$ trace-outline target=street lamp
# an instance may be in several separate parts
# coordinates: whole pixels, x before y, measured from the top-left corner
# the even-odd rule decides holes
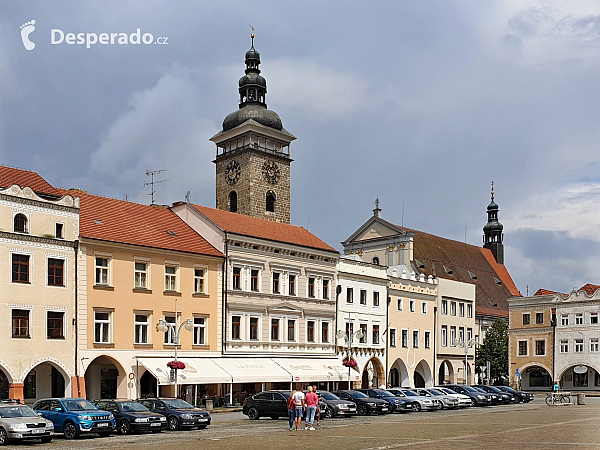
[[[157,331],[161,332],[165,332],[169,331],[173,337],[174,351],[175,353],[174,360],[177,361],[177,348],[180,342],[180,334],[182,329],[189,331],[193,330],[193,320],[189,318],[177,327],[177,324],[170,323],[163,319],[159,319],[159,320],[156,326]],[[178,398],[177,385],[177,370],[175,370],[175,377],[174,381],[175,389],[175,397]]]
[[[336,333],[336,339],[344,339],[347,345],[347,360],[350,361],[351,359],[353,338],[355,337],[360,340],[365,336],[364,332],[360,329],[353,333],[340,330]],[[348,366],[348,389],[351,389],[351,368],[352,367]]]
[[[475,343],[475,339],[471,339],[467,341],[465,341],[461,338],[459,339],[454,339],[453,343],[455,346],[463,348],[465,353],[465,367],[464,382],[465,386],[467,384],[468,364],[468,352],[469,348],[473,347]]]

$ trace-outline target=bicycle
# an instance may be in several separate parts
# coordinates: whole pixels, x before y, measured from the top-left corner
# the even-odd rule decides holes
[[[549,406],[553,406],[559,404],[570,404],[571,402],[570,393],[561,393],[553,392],[548,394],[545,400],[546,404]]]

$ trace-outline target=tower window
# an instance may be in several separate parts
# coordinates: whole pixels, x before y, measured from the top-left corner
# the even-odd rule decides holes
[[[229,202],[230,212],[236,212],[238,211],[237,198],[237,194],[235,191],[231,191],[229,195]]]
[[[27,233],[27,217],[23,214],[19,213],[14,216],[14,232]]]
[[[266,196],[266,211],[269,212],[275,212],[275,196],[273,192],[268,192]]]

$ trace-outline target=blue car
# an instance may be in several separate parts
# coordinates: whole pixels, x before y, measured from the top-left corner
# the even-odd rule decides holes
[[[51,398],[47,399],[40,399],[33,405],[33,409],[44,418],[53,422],[56,432],[62,432],[66,439],[73,439],[77,437],[81,434],[96,433],[103,437],[109,436],[115,430],[116,424],[115,419],[112,413],[100,410],[90,402],[82,398]]]

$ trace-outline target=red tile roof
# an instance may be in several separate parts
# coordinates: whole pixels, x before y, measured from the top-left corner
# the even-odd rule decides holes
[[[61,196],[65,194],[61,190],[56,188],[51,185],[38,174],[34,172],[26,170],[13,168],[5,166],[0,166],[0,187],[5,188],[17,183],[21,188],[28,186],[35,192]]]
[[[275,222],[267,220],[198,205],[191,205],[222,229],[228,232],[248,236],[265,239],[278,242],[298,245],[326,251],[337,252],[337,251],[304,228],[287,224]]]
[[[535,292],[534,296],[541,296],[548,295],[552,295],[557,293],[558,292],[549,290],[541,288],[540,288]]]
[[[592,283],[587,283],[587,284],[581,287],[578,291],[584,291],[589,295],[593,295],[599,288],[600,290],[600,285],[590,284]]]
[[[214,256],[224,256],[199,235],[167,207],[157,206],[149,206],[131,202],[86,194],[81,191],[71,190],[72,194],[80,197],[80,237],[141,246]],[[178,237],[171,236],[168,231],[174,232]]]

